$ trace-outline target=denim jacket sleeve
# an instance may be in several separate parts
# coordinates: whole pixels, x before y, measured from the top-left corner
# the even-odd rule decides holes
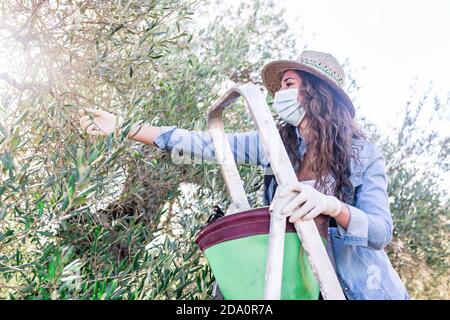
[[[159,135],[153,142],[158,148],[171,153],[173,157],[181,153],[191,159],[195,159],[203,161],[216,161],[214,145],[209,132],[199,131],[192,131],[179,128],[176,126],[163,126]],[[262,147],[257,130],[243,133],[226,133],[227,139],[235,160],[239,164],[247,164],[266,165],[267,163],[265,152]]]
[[[370,249],[379,250],[383,249],[392,239],[393,225],[389,204],[387,189],[387,180],[385,172],[385,161],[379,149],[372,143],[367,143],[365,152],[367,161],[362,172],[362,183],[355,188],[355,201],[354,206],[348,205],[350,213],[350,221],[347,230],[338,224],[338,230],[341,237],[344,237],[344,243],[348,245],[353,245],[366,247]]]

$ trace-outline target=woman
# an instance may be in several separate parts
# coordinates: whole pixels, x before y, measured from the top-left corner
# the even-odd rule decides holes
[[[406,289],[390,262],[384,248],[392,239],[393,225],[388,200],[384,158],[378,148],[370,142],[354,122],[355,111],[351,100],[343,89],[344,71],[334,57],[326,53],[305,50],[297,60],[279,60],[268,63],[262,71],[263,84],[274,97],[274,107],[278,114],[277,126],[300,182],[286,187],[274,196],[277,185],[260,143],[257,131],[227,135],[237,163],[251,163],[265,166],[265,205],[277,202],[279,198],[293,192],[298,194],[283,210],[291,223],[301,219],[314,219],[322,236],[328,239],[327,250],[347,299],[409,299]],[[174,159],[181,152],[205,160],[214,160],[214,148],[208,133],[189,131],[175,127],[158,127],[143,125],[130,131],[129,138],[172,152]],[[85,109],[95,116],[93,120],[89,120],[89,116],[83,115],[80,120],[82,128],[92,135],[106,135],[115,129],[116,117],[104,111]]]

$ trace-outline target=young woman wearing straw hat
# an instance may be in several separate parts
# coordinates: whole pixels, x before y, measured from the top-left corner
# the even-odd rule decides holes
[[[327,239],[327,250],[347,299],[410,299],[400,278],[392,266],[384,249],[392,239],[393,225],[388,199],[384,157],[374,143],[370,142],[354,121],[355,111],[351,100],[343,88],[345,74],[337,60],[330,54],[313,51],[305,51],[295,60],[279,60],[268,63],[262,70],[262,78],[265,86],[274,98],[274,107],[278,115],[276,122],[281,136],[300,182],[286,187],[276,194],[281,197],[293,192],[299,194],[283,209],[291,222],[301,219],[314,219],[321,235]],[[159,127],[142,125],[128,133],[131,139],[155,146],[176,155],[181,151],[199,158],[214,161],[214,148],[208,132],[190,131],[173,126]],[[265,157],[257,131],[243,133],[227,134],[236,162],[261,165],[265,168],[264,187],[264,199],[266,206],[272,203],[277,185],[275,178],[270,173],[270,164]],[[80,124],[91,135],[106,135],[116,129],[116,116],[103,110],[81,109]],[[85,112],[94,116],[92,120]]]

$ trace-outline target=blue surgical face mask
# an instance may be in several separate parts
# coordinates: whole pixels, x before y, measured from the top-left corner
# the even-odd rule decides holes
[[[305,111],[301,104],[298,100],[298,94],[299,90],[295,88],[291,89],[287,89],[276,92],[274,98],[274,107],[275,111],[279,114],[280,118],[286,122],[294,126],[298,126],[303,119],[305,115]]]

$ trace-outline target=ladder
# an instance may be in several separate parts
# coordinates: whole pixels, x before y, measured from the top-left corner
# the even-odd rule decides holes
[[[241,96],[245,99],[246,105],[258,130],[262,144],[278,184],[281,187],[298,181],[268,106],[259,87],[251,83],[230,88],[208,111],[208,128],[214,145],[217,161],[221,169],[231,200],[232,201],[225,215],[251,209],[229,144],[225,134],[223,123],[223,110],[235,101]],[[345,300],[345,297],[321,239],[317,228],[313,220],[295,222],[295,227],[301,242],[308,256],[309,261],[315,276],[319,284],[322,295],[325,300]],[[270,208],[270,225],[268,251],[265,276],[264,300],[280,300],[281,294],[282,276],[286,220],[286,216],[281,215],[281,210],[296,194],[280,198],[284,200],[279,206]]]

